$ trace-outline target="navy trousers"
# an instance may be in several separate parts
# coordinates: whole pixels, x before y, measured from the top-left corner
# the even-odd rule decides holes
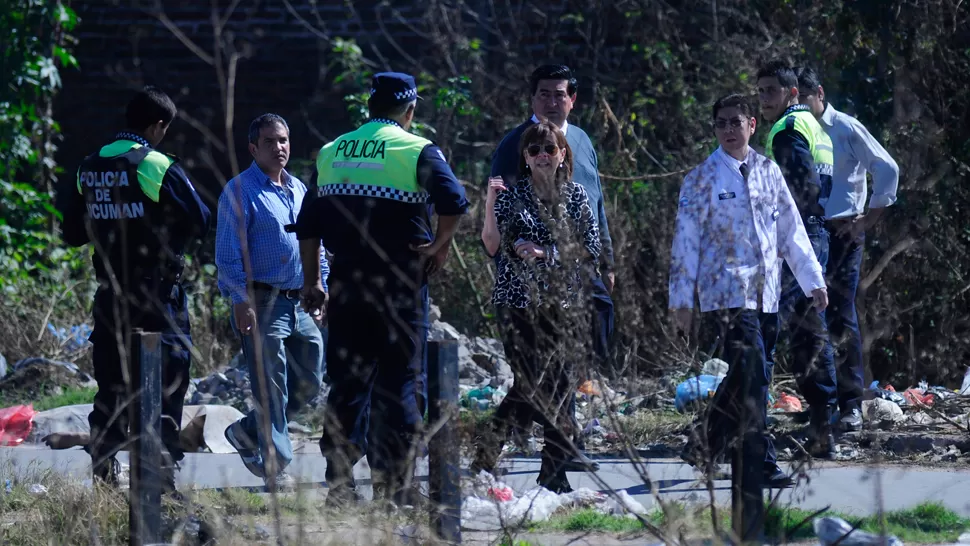
[[[838,407],[843,414],[860,409],[864,391],[864,369],[862,341],[857,310],[855,302],[859,283],[865,242],[865,236],[862,232],[856,239],[834,235],[834,229],[830,247],[827,283],[829,290],[829,306],[826,310],[826,317],[831,339],[835,349]]]
[[[773,468],[777,461],[775,448],[766,430],[767,400],[773,365],[770,357],[778,335],[778,315],[743,309],[733,309],[706,313],[704,318],[706,327],[712,329],[721,338],[720,351],[714,352],[729,365],[728,373],[719,386],[708,412],[706,427],[707,442],[714,462],[729,449],[732,442],[752,430],[759,431],[764,438],[765,448],[765,468]]]
[[[429,301],[427,283],[416,289],[383,273],[369,276],[366,270],[359,279],[342,263],[334,262],[330,273],[329,336],[326,352],[327,369],[331,384],[324,434],[320,441],[321,451],[327,459],[326,477],[331,487],[353,484],[352,468],[366,453],[371,469],[385,475],[381,478],[397,491],[405,486],[413,469],[417,437],[422,425],[426,402],[426,355]]]
[[[120,350],[132,328],[141,328],[151,332],[161,332],[162,354],[162,441],[172,462],[181,461],[184,457],[179,438],[185,394],[189,385],[191,339],[186,304],[186,294],[180,285],[168,284],[151,293],[133,297],[139,304],[125,304],[125,299],[102,287],[95,294],[94,313],[94,328],[90,338],[93,345],[93,359],[94,375],[98,388],[88,420],[91,428],[91,440],[89,451],[96,471],[123,449],[129,437],[128,380],[134,377]],[[125,312],[119,316],[117,312],[123,308]],[[130,351],[137,351],[138,347],[132,346]]]
[[[786,262],[783,267],[779,308],[779,316],[784,334],[789,341],[792,368],[799,390],[809,404],[813,423],[820,424],[829,422],[830,410],[837,402],[837,389],[833,347],[830,341],[825,311],[818,313],[813,306],[813,298],[806,297]],[[829,255],[829,233],[821,222],[810,218],[804,225],[824,273],[827,267]]]

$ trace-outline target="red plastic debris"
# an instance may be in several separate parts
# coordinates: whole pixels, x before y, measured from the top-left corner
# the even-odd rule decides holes
[[[789,413],[802,412],[802,404],[799,398],[787,393],[782,393],[777,401],[772,407],[776,409],[780,409],[785,412]]]
[[[28,437],[32,427],[32,421],[33,417],[36,413],[31,405],[16,406],[0,409],[0,446],[15,446],[19,445]]]
[[[498,488],[494,487],[490,487],[487,491],[488,496],[493,499],[502,502],[507,502],[513,500],[514,494],[511,488],[507,487]]]
[[[904,397],[910,405],[919,407],[920,405],[929,407],[933,406],[936,397],[932,394],[928,394],[916,388],[911,388],[906,390],[903,394]]]

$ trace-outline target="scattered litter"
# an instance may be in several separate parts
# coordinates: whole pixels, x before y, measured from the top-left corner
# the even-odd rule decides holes
[[[903,406],[908,404],[906,398],[902,395],[896,392],[892,385],[888,385],[884,388],[879,388],[879,381],[873,381],[868,390],[876,397],[874,398],[888,400],[899,406]]]
[[[772,407],[787,413],[794,413],[803,411],[801,400],[796,396],[786,393],[782,393],[777,402],[774,403]]]
[[[33,495],[44,495],[48,493],[48,488],[41,484],[33,484],[28,487],[28,492]]]
[[[487,492],[489,497],[495,500],[502,502],[506,502],[511,501],[514,497],[514,493],[511,488],[507,487],[498,488],[496,487],[490,487]]]
[[[692,403],[712,397],[723,379],[722,377],[707,375],[701,375],[690,379],[679,384],[676,389],[675,407],[678,411],[683,412]]]
[[[836,448],[836,461],[851,461],[859,459],[862,456],[859,450],[845,446],[837,445]]]
[[[920,412],[909,415],[909,419],[908,419],[910,423],[923,426],[927,426],[931,425],[936,424],[937,420],[931,416],[924,412]]]
[[[71,327],[69,331],[64,328],[57,328],[50,323],[46,324],[48,332],[60,342],[63,349],[68,353],[72,353],[90,346],[89,338],[92,332],[92,328],[87,324],[75,325]]]
[[[417,544],[421,537],[419,527],[412,524],[410,525],[399,526],[394,529],[393,534],[399,539],[401,544]]]
[[[598,383],[590,380],[587,380],[581,384],[577,390],[579,393],[584,394],[588,396],[601,396],[601,391],[598,387]]]
[[[82,373],[79,367],[75,364],[70,362],[56,361],[41,357],[31,357],[20,360],[15,364],[11,370],[16,371],[29,366],[42,365],[48,365],[61,367],[76,374],[80,374]]]
[[[908,404],[917,407],[923,406],[932,407],[936,397],[932,394],[927,394],[925,390],[926,389],[910,388],[902,393]]]
[[[729,369],[728,363],[720,359],[714,358],[705,362],[700,373],[703,375],[720,376],[726,376]]]
[[[903,542],[894,536],[884,537],[852,528],[850,524],[841,518],[831,517],[824,517],[814,519],[813,525],[815,533],[823,546],[832,546],[836,544],[843,546],[903,546]]]
[[[0,446],[18,446],[28,437],[33,426],[33,418],[36,413],[32,405],[21,405],[0,409]]]
[[[619,493],[619,500],[587,488],[581,488],[570,493],[556,494],[542,487],[536,487],[518,495],[513,490],[490,474],[483,471],[470,484],[466,484],[461,513],[462,526],[467,529],[478,530],[501,529],[504,523],[521,523],[546,521],[561,508],[591,508],[605,514],[622,515],[632,513],[641,515],[646,514],[646,508],[624,491]],[[502,498],[496,499],[493,495],[492,491],[499,492]]]
[[[877,398],[877,399],[863,401],[862,408],[867,421],[881,428],[891,428],[905,419],[902,409],[898,404],[886,399]]]
[[[9,494],[12,493],[12,486],[13,488],[12,480],[6,478],[5,483],[5,493]]]

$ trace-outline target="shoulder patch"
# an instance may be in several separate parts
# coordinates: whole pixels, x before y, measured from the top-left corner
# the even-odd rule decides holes
[[[437,151],[438,156],[442,159],[441,160],[447,163],[447,160],[445,156],[440,148],[438,148]]]

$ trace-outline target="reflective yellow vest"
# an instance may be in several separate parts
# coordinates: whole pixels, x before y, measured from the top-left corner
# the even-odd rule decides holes
[[[125,157],[137,170],[137,178],[141,190],[148,198],[157,203],[159,201],[160,189],[167,171],[175,161],[164,154],[154,150],[145,151],[142,145],[133,141],[122,139],[108,144],[100,149],[97,157],[105,159]],[[77,188],[79,193],[83,193],[82,188],[82,166],[78,171]]]
[[[374,119],[354,131],[341,136],[321,148],[316,161],[319,195],[353,195],[388,199],[409,203],[427,203],[429,195],[426,190],[419,186],[417,178],[417,162],[422,151],[431,141],[410,133],[392,122]]]
[[[772,127],[767,139],[765,156],[774,161],[773,148],[773,140],[777,133],[787,128],[792,128],[805,137],[809,144],[817,174],[832,176],[834,166],[832,141],[811,112],[805,107],[790,111],[781,117]]]

